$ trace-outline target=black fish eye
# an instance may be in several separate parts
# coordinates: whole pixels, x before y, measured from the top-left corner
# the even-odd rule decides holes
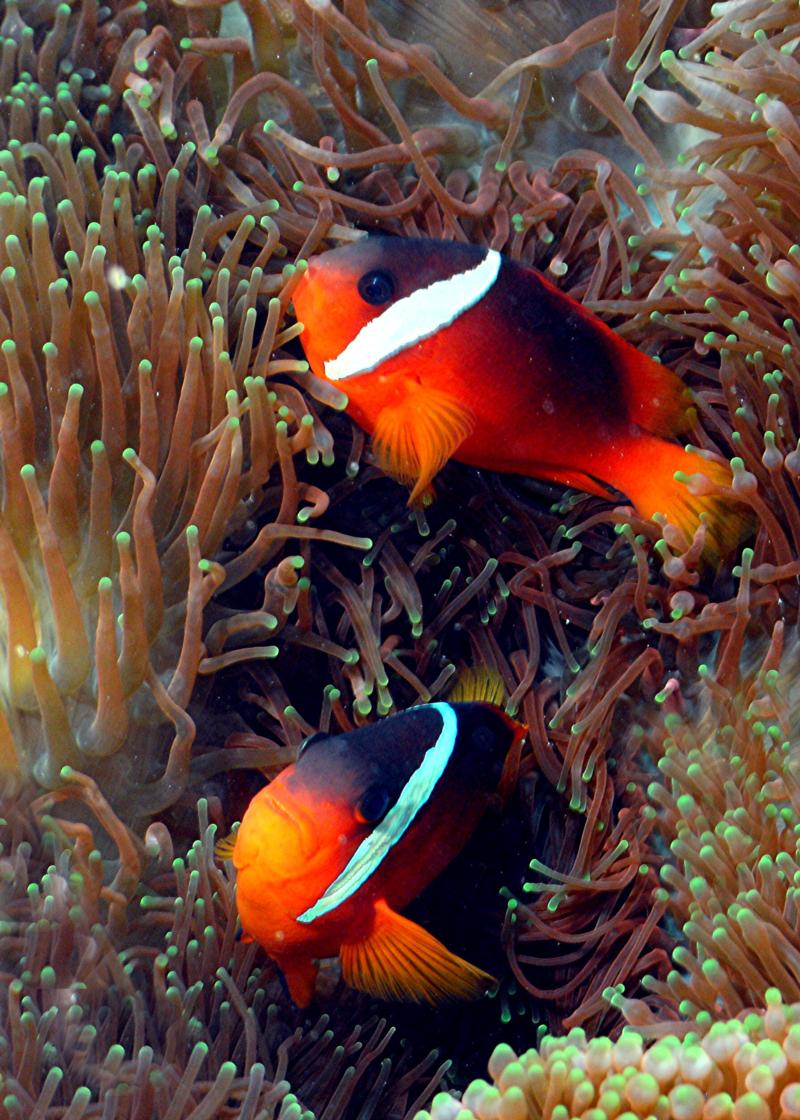
[[[297,754],[298,760],[310,745],[329,737],[326,733],[319,731],[306,737],[299,746]]]
[[[359,801],[356,808],[356,817],[361,823],[374,824],[380,821],[387,814],[391,801],[391,795],[385,787],[377,784],[369,787]]]
[[[381,305],[386,303],[393,297],[395,290],[395,284],[394,279],[390,273],[384,270],[371,270],[360,277],[358,284],[358,291],[362,299],[370,305]]]

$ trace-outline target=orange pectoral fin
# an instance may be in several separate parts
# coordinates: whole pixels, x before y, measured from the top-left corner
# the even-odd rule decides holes
[[[473,430],[476,421],[471,411],[456,398],[445,392],[408,380],[400,402],[386,407],[378,415],[373,434],[373,446],[382,469],[396,479],[413,487],[409,500],[411,505],[427,490],[433,478]]]
[[[451,952],[439,941],[421,927],[392,910],[383,899],[375,903],[376,915],[372,934],[365,940],[342,944],[340,951],[343,978],[352,987],[383,999],[435,1004],[447,1000],[480,998],[495,982],[492,977]]]

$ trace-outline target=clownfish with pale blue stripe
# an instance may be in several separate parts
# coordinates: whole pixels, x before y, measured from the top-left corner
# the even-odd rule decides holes
[[[411,503],[429,491],[432,479],[451,457],[472,466],[544,478],[613,500],[611,486],[626,494],[643,518],[661,513],[690,540],[702,519],[706,524],[706,555],[728,554],[744,534],[743,510],[719,493],[733,483],[729,465],[680,446],[673,438],[689,429],[691,398],[677,374],[635,348],[534,269],[481,246],[425,239],[375,236],[313,258],[293,295],[304,351],[315,374],[336,384],[348,397],[348,413],[371,434],[377,458],[387,473],[412,486]]]
[[[494,983],[492,977],[453,953],[419,925],[398,913],[445,869],[466,844],[489,805],[508,796],[515,782],[525,729],[489,700],[455,700],[422,705],[348,733],[312,736],[303,744],[297,759],[253,798],[234,837],[219,842],[218,855],[231,856],[237,871],[237,904],[244,938],[257,941],[281,969],[295,1004],[305,1008],[313,997],[319,959],[339,956],[344,980],[352,987],[385,999],[426,1002],[479,997]],[[487,688],[479,686],[472,693],[487,694]]]

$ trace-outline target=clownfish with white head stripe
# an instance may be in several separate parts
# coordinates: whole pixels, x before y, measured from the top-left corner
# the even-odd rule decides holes
[[[672,438],[688,426],[687,392],[676,374],[632,346],[534,269],[478,246],[454,242],[375,236],[313,258],[293,297],[306,356],[314,373],[333,382],[348,395],[348,411],[372,436],[378,460],[388,473],[412,486],[411,502],[424,494],[435,475],[450,457],[474,466],[544,478],[613,500],[609,486],[624,492],[644,518],[661,513],[690,539],[703,517],[708,553],[727,553],[740,539],[742,524],[716,489],[731,486],[729,467],[682,448]],[[704,475],[695,494],[683,481],[691,475]]]
[[[383,998],[429,1003],[481,996],[493,982],[490,976],[450,951],[426,930],[398,913],[435,879],[464,847],[489,805],[513,788],[525,729],[493,702],[483,700],[427,703],[349,733],[313,736],[302,746],[298,759],[253,798],[234,837],[218,844],[218,855],[231,856],[237,871],[237,905],[244,936],[261,944],[281,969],[295,1004],[305,1008],[313,995],[319,959],[340,956],[343,978],[353,987]]]

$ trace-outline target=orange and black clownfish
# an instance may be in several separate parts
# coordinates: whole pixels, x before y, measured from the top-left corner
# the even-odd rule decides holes
[[[237,872],[237,904],[244,938],[257,941],[281,968],[294,1002],[305,1008],[313,995],[319,959],[339,956],[345,982],[380,998],[435,1003],[441,1000],[478,997],[493,983],[492,978],[452,952],[420,926],[398,913],[441,873],[465,845],[489,805],[514,785],[525,728],[489,702],[428,703],[348,733],[312,736],[301,749],[298,759],[253,798],[234,837],[219,843],[218,855],[232,856]]]
[[[298,320],[305,326],[301,338],[311,369],[346,391],[351,416],[372,435],[378,458],[386,472],[413,486],[411,502],[421,496],[449,457],[474,466],[544,478],[610,499],[609,485],[625,493],[645,519],[660,511],[690,538],[704,513],[710,552],[726,552],[737,543],[742,526],[716,494],[715,485],[731,485],[729,467],[685,450],[671,439],[687,426],[687,392],[676,374],[639,351],[532,268],[506,258],[494,250],[463,243],[375,236],[313,258],[293,297]],[[714,485],[700,484],[709,492],[695,496],[679,478],[701,474]]]

